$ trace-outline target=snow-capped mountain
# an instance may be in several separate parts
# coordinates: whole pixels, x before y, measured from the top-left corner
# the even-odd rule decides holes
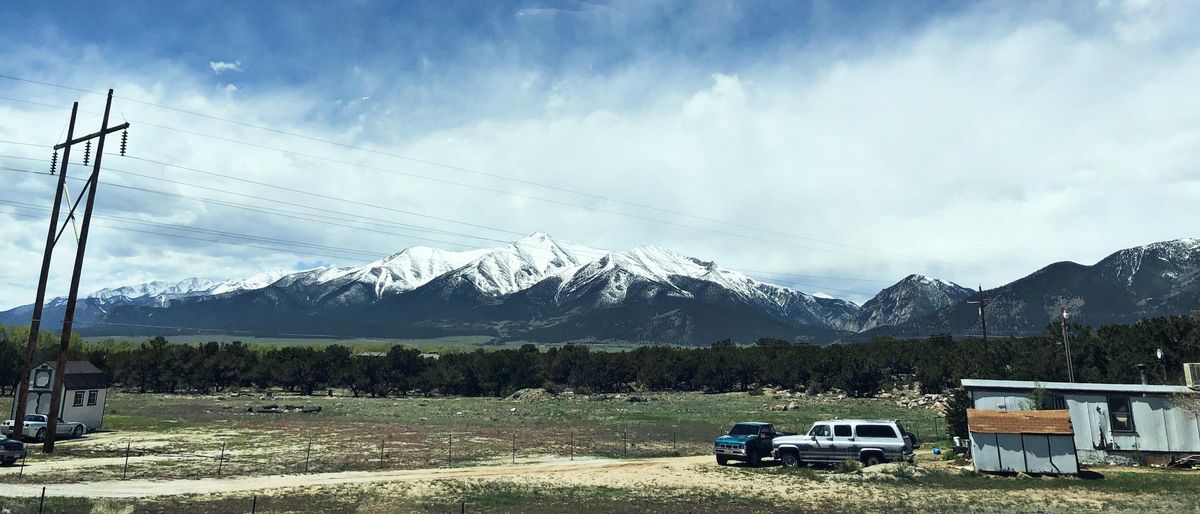
[[[963,302],[972,295],[972,290],[947,281],[914,274],[883,290],[870,300],[863,304],[857,315],[857,330],[868,330],[882,326],[898,325],[932,313],[945,307]]]
[[[823,336],[854,327],[857,305],[841,300],[816,297],[784,287],[764,283],[712,263],[651,245],[615,252],[555,239],[544,233],[535,233],[504,246],[458,253],[417,246],[363,266],[313,269],[286,274],[266,287],[196,296],[159,308],[147,304],[118,309],[106,317],[111,322],[134,323],[153,316],[155,324],[202,328],[217,324],[225,328],[321,333],[416,335],[455,333],[490,333],[507,338],[538,332],[571,339],[656,338],[665,332],[698,343],[722,332],[747,337],[763,325],[772,325],[770,336],[789,338],[820,332]],[[601,313],[627,312],[627,316],[596,325]],[[723,318],[712,310],[738,313]],[[709,326],[721,319],[726,327]]]
[[[1134,323],[1147,317],[1177,314],[1188,314],[1200,309],[1200,239],[1179,239],[1120,250],[1090,266],[1071,262],[1054,263],[1009,284],[982,292],[989,303],[985,311],[990,336],[1028,335],[1041,332],[1060,315],[1062,308],[1070,314],[1072,321],[1097,326],[1107,324]],[[959,302],[941,309],[931,314],[891,326],[876,327],[868,334],[923,337],[933,333],[976,334],[980,333],[978,306]]]
[[[935,333],[973,334],[978,322],[978,308],[965,302],[973,291],[948,281],[911,274],[862,305],[766,283],[710,262],[652,245],[624,251],[600,250],[537,233],[496,248],[455,252],[417,246],[361,266],[319,268],[295,272],[273,271],[229,283],[193,279],[100,290],[81,301],[76,323],[94,333],[136,333],[138,324],[246,332],[398,337],[436,337],[450,335],[491,335],[497,338],[545,341],[612,340],[706,344],[726,337],[745,342],[764,336],[826,343],[882,335],[923,337]],[[1118,251],[1091,267],[1067,262],[1053,264],[1013,283],[987,292],[989,333],[996,335],[1040,330],[1061,306],[1070,309],[1075,320],[1096,323],[1133,322],[1146,316],[1189,312],[1200,307],[1200,239],[1182,239]],[[0,313],[0,323],[28,323],[30,308],[25,306]],[[45,319],[55,319],[56,301],[50,302]]]

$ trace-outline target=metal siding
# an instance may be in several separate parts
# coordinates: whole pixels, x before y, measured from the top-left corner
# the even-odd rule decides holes
[[[1053,435],[1048,437],[1052,467],[1055,472],[1065,474],[1078,474],[1078,460],[1072,440],[1069,436],[1059,435]]]
[[[1029,473],[1054,473],[1055,471],[1052,466],[1049,440],[1047,435],[1028,434],[1023,436],[1023,446],[1026,454],[1025,461]]]
[[[970,433],[971,447],[971,454],[975,468],[980,471],[1001,471],[996,434],[984,433]]]
[[[1111,440],[1109,436],[1106,399],[1102,396],[1086,395],[1065,395],[1065,399],[1071,416],[1072,426],[1075,433],[1074,442],[1076,449],[1094,449],[1101,439],[1100,435],[1102,430],[1106,440]],[[1102,414],[1096,411],[1097,407],[1101,409]]]
[[[1021,442],[1021,436],[1017,434],[997,434],[997,442],[1000,452],[1000,464],[1002,469],[1010,471],[1026,471],[1025,466],[1025,458]]]
[[[982,410],[1029,410],[1029,402],[1027,397],[1022,395],[1016,394],[1010,391],[988,391],[984,390],[974,392],[974,408]]]
[[[1200,453],[1200,414],[1176,406],[1166,411],[1167,423],[1167,432],[1173,451],[1191,453]]]
[[[1121,449],[1149,451],[1171,451],[1166,426],[1164,398],[1158,397],[1143,398],[1139,397],[1130,398],[1135,432],[1132,436],[1117,434],[1117,441],[1127,443],[1121,445]]]

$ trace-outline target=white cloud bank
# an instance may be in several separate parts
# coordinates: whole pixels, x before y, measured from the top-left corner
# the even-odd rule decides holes
[[[599,200],[321,144],[127,103],[120,106],[134,125],[130,153],[365,203],[522,232],[539,230],[599,247],[621,249],[640,244],[657,244],[736,268],[895,281],[912,271],[988,288],[1015,279],[1055,260],[1092,262],[1121,247],[1200,234],[1194,199],[1200,197],[1200,37],[1173,20],[1195,18],[1194,6],[1173,3],[1171,8],[1143,10],[1098,6],[1085,24],[980,11],[943,21],[900,41],[836,59],[783,49],[737,71],[701,70],[705,83],[689,81],[694,64],[650,57],[608,75],[574,74],[538,81],[526,70],[471,70],[496,96],[464,85],[459,111],[512,101],[511,91],[528,90],[519,111],[477,116],[455,127],[410,127],[404,106],[374,89],[369,109],[342,113],[347,121],[334,123],[309,115],[334,102],[300,87],[226,96],[179,69],[125,70],[116,83],[118,94],[402,154],[754,227],[757,231]],[[351,264],[353,259],[317,257],[98,228],[90,245],[83,290],[153,279],[242,277],[264,269],[320,260]],[[413,244],[446,245],[102,187],[98,212],[385,253]],[[104,161],[110,167],[312,206],[497,239],[514,239],[514,235],[249,185],[115,157]],[[0,214],[0,306],[31,301],[45,222]],[[591,210],[340,165],[137,125],[136,119],[238,140],[586,206]],[[59,133],[66,114],[0,103],[0,138],[22,140]],[[50,198],[50,180],[2,174],[5,198]],[[871,292],[888,284],[837,280],[799,289],[864,299],[837,289]],[[206,197],[218,194],[112,173],[103,180]],[[64,292],[69,257],[60,256],[51,295]],[[64,103],[55,93],[31,88],[16,93]],[[425,233],[429,237],[487,246],[494,243]],[[393,127],[406,127],[417,137],[401,137]],[[595,209],[626,212],[634,218],[600,213]]]

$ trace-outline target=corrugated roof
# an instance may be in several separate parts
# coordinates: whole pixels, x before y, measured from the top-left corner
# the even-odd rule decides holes
[[[1195,393],[1197,392],[1185,386],[1163,385],[1119,384],[1021,381],[1003,380],[962,379],[961,383],[964,388],[1030,390],[1040,387],[1047,390],[1062,391],[1073,391],[1106,392],[1166,394]]]
[[[1068,410],[1049,410],[1007,411],[967,409],[969,431],[979,433],[1032,434],[1073,435],[1073,430]]]

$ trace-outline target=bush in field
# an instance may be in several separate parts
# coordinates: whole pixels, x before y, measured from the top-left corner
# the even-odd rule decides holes
[[[834,468],[834,472],[843,474],[856,473],[860,472],[862,470],[863,466],[861,462],[855,459],[846,459],[841,462]]]

